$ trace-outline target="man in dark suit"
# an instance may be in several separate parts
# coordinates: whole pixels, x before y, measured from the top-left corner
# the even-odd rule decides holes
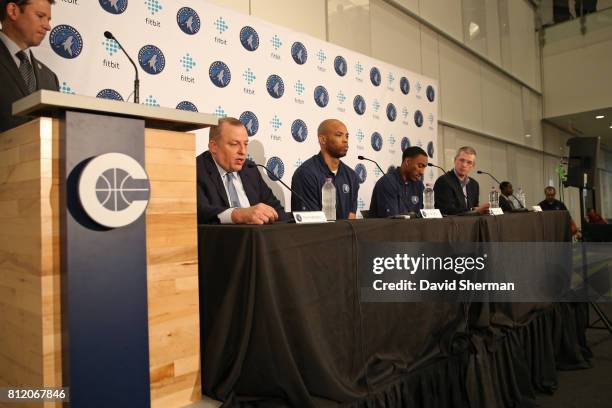
[[[47,67],[35,58],[30,48],[37,46],[41,43],[50,29],[51,6],[56,0],[18,0],[12,1],[0,0],[0,19],[2,26],[0,33],[0,81],[2,88],[0,95],[0,132],[4,131],[27,122],[33,118],[12,116],[12,103],[40,89],[59,90],[58,77]]]
[[[217,126],[210,127],[208,150],[197,157],[197,184],[198,222],[202,224],[262,224],[271,223],[285,216],[284,208],[264,181],[256,166],[246,159],[247,154],[248,136],[246,129],[240,120],[233,118],[222,118]]]
[[[470,171],[474,168],[476,160],[476,152],[472,147],[464,146],[458,150],[454,160],[454,168],[438,178],[435,183],[434,187],[435,207],[441,211],[444,215],[453,215],[471,211],[475,211],[481,214],[488,213],[489,203],[479,206],[479,187],[478,182],[468,176]]]

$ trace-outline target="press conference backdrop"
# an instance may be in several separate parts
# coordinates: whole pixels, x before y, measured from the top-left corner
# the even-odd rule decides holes
[[[359,209],[368,209],[373,185],[381,174],[374,164],[357,160],[358,155],[374,158],[386,170],[390,165],[400,165],[402,150],[411,145],[421,146],[436,164],[438,86],[434,80],[285,28],[199,0],[96,0],[92,1],[59,1],[53,8],[53,28],[42,47],[34,52],[59,75],[62,92],[132,101],[134,70],[115,42],[104,37],[104,31],[111,31],[133,57],[140,72],[140,102],[144,104],[213,113],[220,117],[231,116],[240,118],[248,129],[250,140],[249,154],[253,160],[263,164],[289,184],[296,167],[318,151],[317,126],[325,118],[338,118],[346,124],[350,134],[349,151],[344,160],[360,177]],[[198,153],[206,149],[207,131],[198,134]],[[428,168],[425,182],[433,181],[438,174]],[[290,202],[288,193],[273,185],[277,195],[285,194],[284,203]]]

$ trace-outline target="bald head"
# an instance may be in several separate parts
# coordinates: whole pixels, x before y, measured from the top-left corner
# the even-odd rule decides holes
[[[318,126],[318,135],[320,147],[322,152],[334,158],[339,159],[345,156],[348,150],[348,137],[349,135],[346,126],[340,120],[334,119],[326,119]]]

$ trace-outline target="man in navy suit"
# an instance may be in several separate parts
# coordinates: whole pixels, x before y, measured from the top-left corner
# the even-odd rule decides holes
[[[470,171],[475,167],[476,159],[476,152],[472,147],[464,146],[458,150],[454,160],[454,168],[438,178],[435,183],[434,188],[435,208],[439,209],[444,215],[453,215],[471,211],[475,211],[481,214],[488,213],[489,203],[479,206],[479,187],[478,182],[468,176]]]
[[[12,117],[12,103],[40,89],[59,90],[58,77],[48,68],[34,57],[31,48],[40,45],[50,28],[51,12],[51,6],[56,0],[18,0],[12,1],[0,0],[0,20],[2,27],[0,34],[0,82],[2,86],[2,92],[0,92],[0,132],[4,131],[27,122],[33,118],[26,117]]]
[[[222,118],[217,126],[210,127],[208,150],[197,157],[197,182],[198,222],[202,224],[261,224],[272,223],[285,216],[284,208],[264,181],[256,166],[246,159],[247,154],[248,136],[246,129],[240,120],[233,118]]]

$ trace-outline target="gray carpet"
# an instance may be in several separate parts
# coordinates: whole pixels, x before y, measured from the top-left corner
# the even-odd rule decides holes
[[[594,355],[592,362],[593,368],[587,370],[571,371],[559,371],[559,389],[552,395],[537,395],[537,401],[541,408],[568,408],[572,407],[581,408],[585,407],[594,408],[612,407],[612,335],[604,330],[588,329],[587,334],[588,343]],[[612,304],[600,304],[600,306],[610,319],[612,319]],[[591,322],[596,317],[591,308]]]

